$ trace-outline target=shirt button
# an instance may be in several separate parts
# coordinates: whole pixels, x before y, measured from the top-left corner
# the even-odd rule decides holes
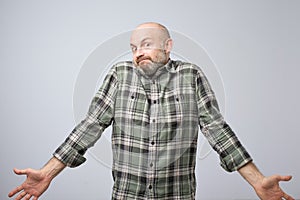
[[[150,163],[150,167],[153,167],[153,163]]]
[[[148,189],[149,187],[150,191],[152,189],[152,185],[149,185]]]
[[[151,121],[155,123],[157,121],[154,119]]]
[[[152,102],[155,104],[158,102],[155,100]]]
[[[152,140],[151,145],[154,145],[156,143],[153,141]]]

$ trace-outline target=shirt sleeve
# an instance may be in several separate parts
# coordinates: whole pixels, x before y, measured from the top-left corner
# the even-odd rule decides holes
[[[84,163],[86,159],[84,155],[87,149],[93,146],[100,137],[104,130],[112,123],[114,112],[114,106],[117,89],[118,85],[117,76],[115,71],[113,67],[105,78],[102,85],[92,100],[87,114],[85,118],[77,125],[66,139],[56,150],[53,155],[65,164],[70,167],[76,167]]]
[[[222,115],[219,110],[218,104],[214,93],[208,81],[203,72],[199,70],[197,75],[196,82],[197,95],[198,115],[200,128],[205,137],[207,138],[210,144],[213,148],[220,156],[220,164],[226,171],[231,172],[238,170],[239,168],[252,161],[252,159],[235,134],[228,124],[225,121]]]

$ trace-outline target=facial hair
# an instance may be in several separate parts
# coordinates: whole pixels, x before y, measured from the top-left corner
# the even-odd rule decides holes
[[[153,77],[158,70],[160,68],[166,64],[167,60],[167,56],[165,52],[163,51],[162,50],[155,58],[155,60],[149,57],[142,58],[138,59],[137,63],[139,63],[143,60],[148,59],[146,60],[150,61],[149,63],[141,65],[139,65],[139,68],[149,77]]]

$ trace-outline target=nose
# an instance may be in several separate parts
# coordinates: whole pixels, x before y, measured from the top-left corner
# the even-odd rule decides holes
[[[144,50],[141,48],[137,48],[135,52],[134,51],[134,56],[137,58],[144,56]]]
[[[145,56],[144,51],[143,50],[139,48],[139,49],[136,50],[133,55],[135,62],[138,62],[139,59]]]

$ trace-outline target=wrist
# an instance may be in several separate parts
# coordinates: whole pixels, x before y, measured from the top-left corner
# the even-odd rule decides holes
[[[251,185],[254,189],[256,191],[262,188],[264,178],[266,177],[264,176],[260,173],[261,174],[257,174],[252,182],[251,184],[250,182]]]
[[[48,162],[44,167],[40,169],[41,172],[45,178],[51,181],[53,179],[67,166],[57,159],[58,158],[53,157]]]
[[[265,177],[257,168],[252,162],[244,166],[238,170],[239,172],[248,183],[256,190],[260,188],[261,188],[263,181]]]

